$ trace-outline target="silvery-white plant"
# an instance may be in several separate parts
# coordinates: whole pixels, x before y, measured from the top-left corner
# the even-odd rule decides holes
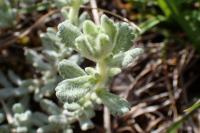
[[[0,84],[4,87],[0,91],[0,96],[2,100],[5,100],[17,97],[21,97],[19,101],[11,101],[5,105],[11,110],[11,115],[12,121],[5,123],[6,119],[6,113],[4,110],[0,110],[0,123],[2,123],[0,126],[0,132],[15,132],[19,133],[24,132],[36,132],[40,133],[57,132],[64,132],[68,133],[72,132],[71,126],[66,118],[66,116],[61,113],[63,109],[58,106],[51,98],[54,94],[54,89],[59,81],[61,81],[61,78],[58,74],[57,65],[62,59],[66,59],[70,60],[75,63],[80,63],[81,59],[79,55],[75,54],[71,55],[73,51],[63,43],[59,40],[61,40],[56,34],[56,29],[52,28],[48,28],[46,33],[42,33],[40,34],[42,42],[42,50],[38,52],[34,50],[26,48],[25,50],[25,54],[28,62],[32,64],[40,75],[32,79],[23,80],[17,75],[13,71],[9,71],[8,75],[9,79],[2,73],[0,73]],[[31,106],[30,101],[31,97],[32,93],[34,97],[34,102],[38,103],[43,111],[39,111],[34,112],[28,108]],[[81,13],[80,18],[77,14],[76,26],[81,27],[81,23],[89,16],[85,13]],[[76,8],[77,13],[81,5],[87,1],[81,1],[76,5],[71,5],[70,1],[65,1],[65,4],[68,4],[70,6],[69,11]],[[68,17],[67,13],[63,8],[62,12],[66,19],[73,22],[70,17]]]
[[[74,63],[69,60],[63,60],[59,62],[58,69],[60,74],[64,80],[57,85],[56,89],[56,95],[64,104],[64,112],[73,123],[76,120],[78,120],[81,126],[81,130],[86,130],[94,126],[90,119],[95,115],[94,110],[96,105],[103,104],[108,107],[113,115],[120,115],[125,113],[129,111],[129,103],[124,99],[120,97],[109,92],[109,82],[111,78],[121,72],[122,69],[126,67],[138,56],[144,52],[141,48],[136,48],[130,49],[133,43],[133,40],[136,35],[136,31],[127,23],[115,23],[105,15],[102,15],[100,25],[95,25],[92,21],[88,20],[84,21],[82,29],[79,28],[71,22],[67,20],[58,25],[58,36],[65,45],[71,48],[79,53],[84,57],[96,63],[96,67],[87,67],[83,70],[78,64]]]
[[[3,101],[14,97],[20,97],[20,101],[12,101],[5,104],[11,109],[12,120],[7,124],[4,122],[7,115],[5,111],[0,109],[0,132],[35,132],[40,133],[59,132],[72,133],[72,125],[75,121],[79,122],[82,130],[86,130],[94,126],[90,118],[94,117],[96,104],[97,105],[103,104],[108,107],[113,115],[120,115],[126,113],[130,107],[127,101],[109,92],[109,86],[110,80],[117,74],[121,72],[121,69],[126,68],[137,56],[141,54],[143,50],[139,48],[130,49],[133,43],[132,42],[136,35],[136,31],[128,23],[115,23],[110,19],[104,15],[102,15],[100,25],[95,25],[91,20],[85,20],[89,17],[86,13],[82,13],[79,17],[79,10],[81,5],[88,1],[86,0],[60,0],[55,4],[62,7],[62,5],[67,4],[71,7],[67,10],[63,9],[62,12],[66,19],[67,20],[58,25],[58,32],[53,28],[48,28],[46,33],[41,34],[43,49],[39,52],[29,49],[25,49],[25,54],[28,60],[36,69],[40,76],[36,76],[35,78],[23,80],[12,71],[7,74],[12,83],[10,83],[0,72],[1,83],[4,88],[0,90],[0,96]],[[89,67],[82,69],[79,65],[81,60],[80,55],[96,63],[96,67]],[[34,97],[34,101],[40,105],[40,110],[34,111],[30,110],[30,96],[32,93]],[[62,109],[54,100],[50,99],[54,94],[54,88],[56,88],[56,95],[64,104]],[[71,54],[75,51],[81,55]]]

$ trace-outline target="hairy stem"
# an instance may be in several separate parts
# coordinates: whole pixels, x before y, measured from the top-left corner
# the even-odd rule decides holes
[[[105,88],[106,83],[107,79],[108,66],[107,65],[105,61],[103,60],[101,60],[97,62],[97,66],[96,67],[99,74],[100,75],[100,79],[98,83],[97,84],[96,89],[101,88]]]
[[[97,71],[99,72],[100,76],[100,80],[96,87],[98,87],[95,89],[101,88],[99,87],[103,88],[106,88],[106,83],[108,79],[107,76],[109,67],[108,69],[108,67],[105,61],[106,60],[101,60],[97,62]],[[106,107],[104,107],[104,113],[103,117],[104,121],[104,127],[106,131],[106,133],[111,133],[111,127],[110,116],[110,112],[108,108]]]
[[[78,19],[79,13],[80,5],[74,5],[74,6],[70,8],[69,14],[68,18],[69,16],[69,21],[73,24],[77,25],[78,23]]]

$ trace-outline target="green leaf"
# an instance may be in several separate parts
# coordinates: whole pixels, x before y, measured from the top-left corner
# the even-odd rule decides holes
[[[115,38],[115,37],[117,33],[117,28],[113,21],[106,16],[107,15],[102,15],[101,18],[101,28],[108,36],[109,34],[109,36],[112,41],[113,43]]]
[[[102,100],[102,103],[106,105],[109,109],[113,115],[121,115],[129,111],[130,106],[128,102],[124,99],[118,96],[111,93],[110,93],[104,89],[98,89],[96,93],[97,93],[98,97]]]
[[[91,21],[89,20],[87,20],[83,22],[83,33],[88,35],[93,36],[95,37],[98,33],[98,29],[96,25]]]
[[[40,37],[42,41],[42,44],[45,50],[49,50],[58,51],[60,46],[61,45],[62,45],[59,38],[56,36],[56,30],[52,28],[47,28],[47,32],[46,33],[42,33],[41,32]]]
[[[87,13],[89,12],[84,11],[79,17],[79,24],[78,24],[80,28],[83,27],[83,21],[84,23],[86,19],[87,20],[91,19],[89,14]]]
[[[129,49],[126,53],[125,51],[125,55],[123,59],[122,66],[125,67],[131,63],[134,59],[143,53],[143,49],[141,48],[135,48],[130,50]]]
[[[40,102],[40,107],[49,114],[56,115],[61,113],[61,111],[59,107],[52,101],[47,99],[42,99]]]
[[[131,49],[125,52],[121,52],[115,55],[109,59],[108,60],[110,66],[115,67],[125,67],[129,65],[130,63],[134,61],[134,59],[143,53],[143,49],[141,48],[133,48],[135,49]]]
[[[88,2],[90,0],[65,0],[68,5],[72,6],[76,6],[81,5]]]
[[[86,75],[85,71],[76,64],[70,61],[66,60],[61,60],[63,61],[59,62],[58,66],[58,70],[61,76],[65,79],[79,77],[85,75]]]
[[[129,49],[133,46],[133,40],[136,34],[134,32],[133,28],[126,23],[120,23],[116,26],[118,26],[118,34],[116,40],[115,47],[113,51],[114,54],[121,52],[124,52],[128,50]]]
[[[53,115],[49,116],[48,120],[49,120],[50,123],[58,125],[65,125],[69,122],[68,121],[65,115],[61,115],[57,114],[59,115]]]
[[[111,77],[112,77],[120,73],[121,71],[121,69],[117,67],[113,67],[115,68],[110,68],[110,70],[108,72],[108,76]]]
[[[94,127],[94,124],[93,123],[89,118],[85,117],[81,117],[79,120],[79,125],[80,123],[81,130],[85,131]]]
[[[181,126],[182,126],[184,122],[190,118],[193,114],[193,113],[199,109],[200,109],[200,100],[198,100],[198,101],[191,106],[191,107],[186,110],[187,113],[177,118],[177,120],[176,120],[168,127],[167,132],[168,133],[176,133]]]
[[[57,32],[58,38],[59,36],[61,38],[61,42],[65,44],[67,48],[68,47],[75,48],[75,40],[80,34],[81,36],[81,31],[77,28],[79,27],[74,26],[74,25],[67,21],[63,22],[58,25],[58,34]]]
[[[97,55],[99,58],[104,57],[106,57],[109,53],[110,55],[113,48],[113,46],[109,38],[109,36],[103,33],[102,33],[98,35],[97,38],[97,43],[96,47],[95,47],[97,51]]]
[[[77,103],[66,103],[68,102],[64,103],[64,109],[67,109],[69,111],[74,111],[80,109],[82,107]]]
[[[96,59],[94,56],[95,51],[94,50],[94,49],[88,41],[87,37],[86,35],[83,35],[79,36],[77,39],[76,37],[75,43],[76,41],[75,45],[78,50],[81,54],[83,56],[93,61],[97,60]]]
[[[78,100],[88,92],[90,91],[93,86],[93,84],[90,80],[93,78],[90,76],[81,76],[83,77],[79,77],[71,79],[67,79],[59,83],[57,87],[55,88],[56,92],[56,95],[61,101],[70,103],[72,102],[76,102]]]
[[[33,64],[33,66],[39,69],[40,70],[47,70],[51,69],[51,65],[45,62],[44,63],[43,56],[39,54],[33,50],[29,49],[25,49],[25,53],[27,61]]]
[[[139,26],[141,30],[142,31],[138,34],[142,34],[146,32],[154,27],[157,27],[155,26],[166,20],[166,17],[159,15],[160,16],[153,17],[144,22],[139,25]]]
[[[12,107],[12,111],[15,113],[23,113],[25,111],[23,105],[20,103],[15,103]]]

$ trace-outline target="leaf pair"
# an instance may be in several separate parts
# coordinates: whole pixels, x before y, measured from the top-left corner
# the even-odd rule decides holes
[[[56,90],[56,94],[59,99],[64,102],[69,102],[67,103],[75,102],[80,99],[83,96],[89,91],[91,90],[94,84],[93,81],[93,76],[87,75],[84,71],[83,69],[82,69],[76,64],[66,60],[62,60],[64,61],[60,62],[58,67],[60,73],[63,78],[65,78],[67,79],[59,83],[55,90]]]

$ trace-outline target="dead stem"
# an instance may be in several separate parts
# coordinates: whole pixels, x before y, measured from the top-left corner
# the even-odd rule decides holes
[[[111,121],[110,117],[110,113],[109,109],[105,106],[104,107],[104,117],[103,115],[104,119],[104,127],[106,131],[106,133],[112,133],[111,130],[111,124],[110,119]]]
[[[98,13],[96,0],[91,0],[90,3],[91,7],[93,8],[92,11],[93,16],[94,20],[94,21],[98,26],[100,23],[99,13]]]

